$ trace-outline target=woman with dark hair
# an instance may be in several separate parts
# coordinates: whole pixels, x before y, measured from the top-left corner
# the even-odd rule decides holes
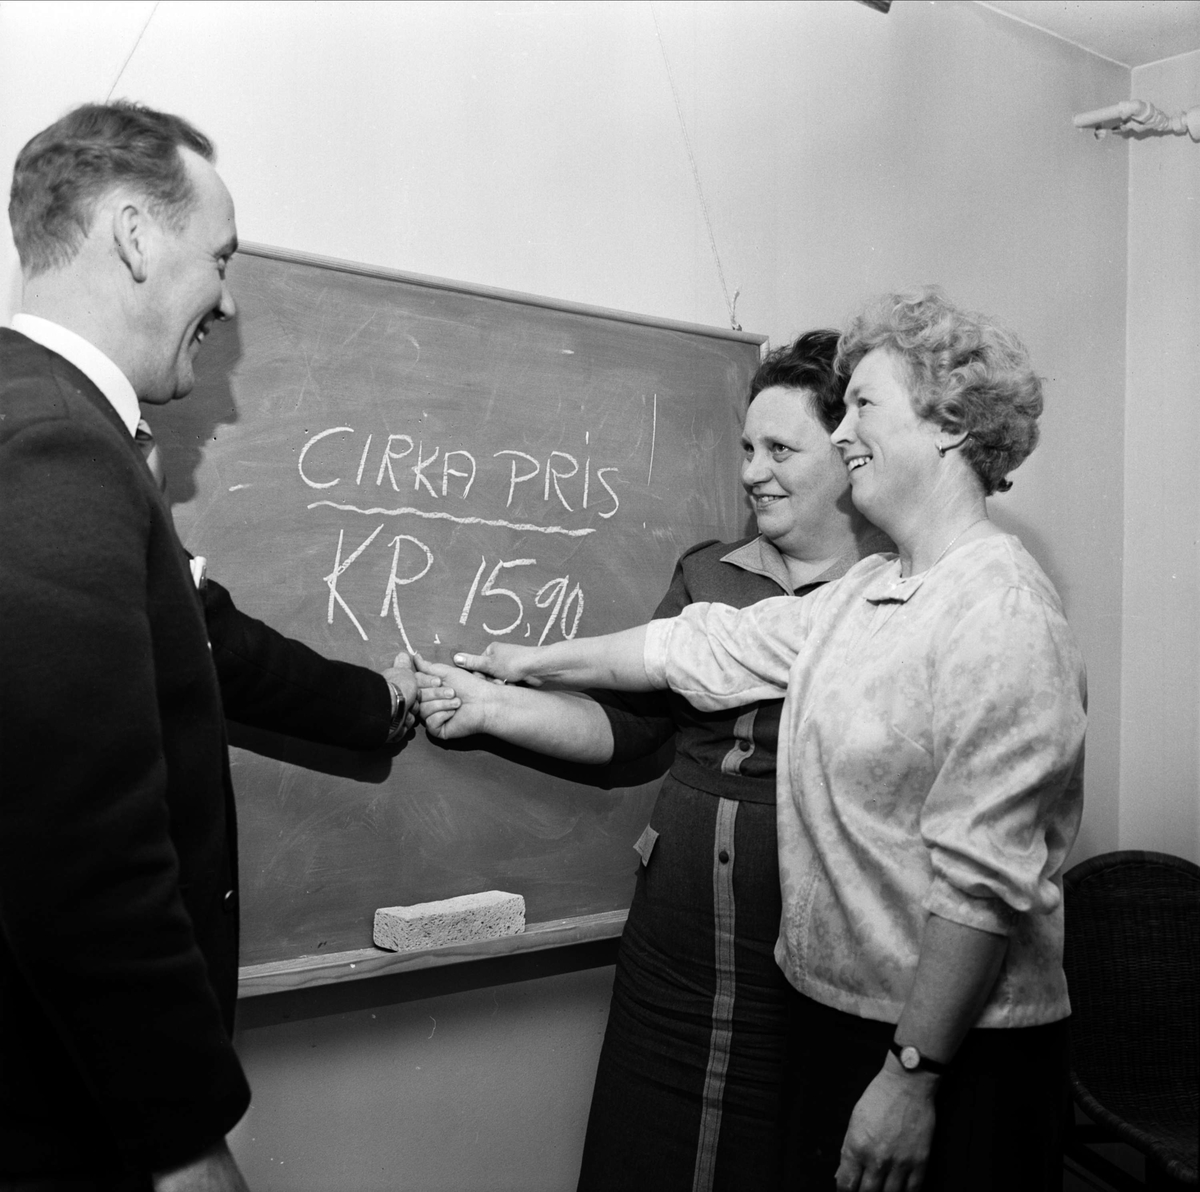
[[[845,417],[831,436],[847,465],[855,506],[894,539],[897,553],[873,555],[805,601],[767,600],[747,609],[700,603],[640,629],[534,649],[496,645],[461,662],[508,681],[674,690],[705,711],[786,694],[780,723],[777,818],[783,914],[775,955],[791,987],[787,1186],[846,1192],[1002,1192],[1062,1188],[1060,1128],[1066,1104],[1066,1021],[1061,874],[1081,817],[1085,691],[1083,666],[1054,587],[1018,540],[989,522],[985,501],[1035,446],[1041,386],[1019,341],[989,320],[953,307],[936,289],[888,296],[853,321],[839,344],[839,368],[849,375]],[[432,721],[455,703],[433,698],[422,711]]]
[[[427,675],[451,675],[462,707],[430,728],[439,738],[485,732],[553,756],[596,763],[644,757],[674,738],[675,758],[637,848],[643,862],[619,952],[613,997],[596,1080],[579,1183],[580,1189],[763,1189],[778,1184],[780,1091],[787,986],[773,958],[781,908],[775,832],[775,754],[781,704],[778,695],[715,712],[701,712],[666,690],[633,697],[596,691],[588,697],[496,685],[453,668],[426,664]],[[703,542],[683,554],[655,617],[671,617],[696,600],[719,600],[741,608],[771,596],[805,597],[887,543],[850,504],[846,468],[827,437],[842,416],[844,383],[833,370],[837,333],[817,330],[768,355],[753,378],[744,427],[742,481],[757,517],[758,535],[735,543]]]

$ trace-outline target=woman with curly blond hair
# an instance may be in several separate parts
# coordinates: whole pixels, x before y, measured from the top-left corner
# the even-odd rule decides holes
[[[848,468],[854,506],[893,540],[897,552],[872,555],[804,602],[770,599],[745,609],[702,603],[637,630],[530,650],[496,645],[469,663],[501,679],[643,689],[666,686],[708,711],[784,693],[777,762],[777,831],[783,911],[775,956],[791,987],[791,1093],[785,1187],[852,1192],[1003,1192],[1061,1187],[1060,1127],[1065,1106],[1067,989],[1061,963],[1063,931],[1061,875],[1081,814],[1085,693],[1084,667],[1053,586],[1019,541],[990,522],[985,501],[1035,447],[1041,386],[1018,339],[985,318],[959,309],[933,289],[887,296],[851,322],[839,344],[839,365],[849,376],[845,417],[831,436]]]

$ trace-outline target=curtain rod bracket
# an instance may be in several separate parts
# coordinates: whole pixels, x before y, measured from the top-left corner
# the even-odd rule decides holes
[[[1188,135],[1193,142],[1200,142],[1200,104],[1171,117],[1147,101],[1134,99],[1117,103],[1111,106],[1077,115],[1072,120],[1076,128],[1093,130],[1098,139],[1111,130],[1124,135],[1143,133],[1154,135]]]

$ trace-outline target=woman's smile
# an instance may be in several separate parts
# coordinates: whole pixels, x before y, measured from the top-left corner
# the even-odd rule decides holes
[[[846,394],[846,415],[831,437],[847,469],[856,506],[876,523],[911,503],[915,494],[922,492],[937,458],[936,438],[941,428],[916,413],[903,365],[889,350],[880,347],[865,354],[854,369]]]
[[[833,509],[847,489],[846,469],[830,443],[828,433],[813,413],[811,394],[806,390],[774,386],[760,391],[748,408],[742,438],[744,456],[741,478],[758,522],[758,530],[780,550],[801,557],[804,548],[822,540]]]

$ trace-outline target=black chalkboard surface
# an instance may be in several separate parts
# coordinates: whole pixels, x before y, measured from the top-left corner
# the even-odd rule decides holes
[[[677,554],[699,539],[737,537],[747,515],[737,482],[741,411],[764,337],[671,323],[250,246],[229,268],[239,318],[215,329],[199,356],[195,393],[159,412],[154,426],[165,455],[180,537],[232,591],[239,607],[326,654],[381,669],[403,648],[445,660],[456,646],[480,650],[490,639],[532,643],[615,630],[645,620],[666,588]],[[243,964],[254,967],[370,947],[373,910],[496,888],[524,894],[529,924],[588,917],[627,908],[638,860],[631,847],[647,821],[656,783],[605,790],[480,746],[446,749],[420,734],[396,755],[357,755],[233,727],[233,769],[240,814]]]

